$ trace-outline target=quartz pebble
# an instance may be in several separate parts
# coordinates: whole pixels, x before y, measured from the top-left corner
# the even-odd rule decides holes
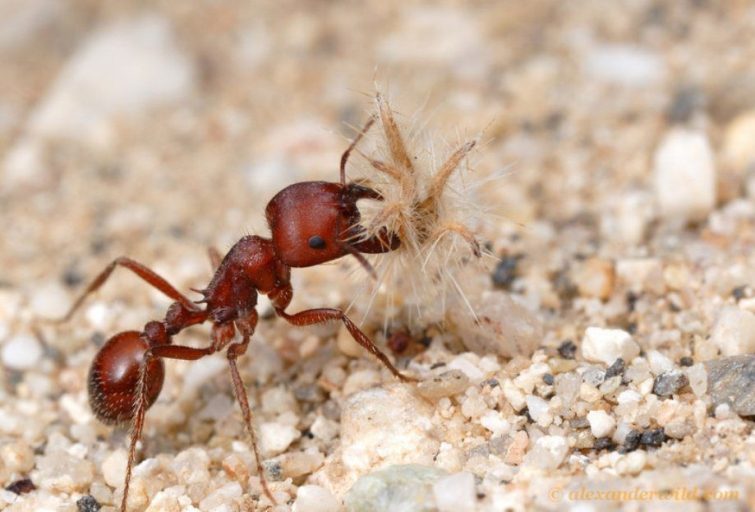
[[[606,300],[611,296],[614,286],[615,276],[613,264],[609,261],[597,258],[590,258],[577,267],[573,279],[576,284],[581,296],[598,298],[602,300]]]
[[[714,408],[723,405],[728,405],[733,411],[741,416],[755,416],[755,355],[740,355],[707,362],[705,366],[708,373],[708,389],[712,399]]]
[[[91,483],[94,476],[94,466],[91,461],[81,459],[66,452],[57,450],[52,450],[47,454],[37,459],[37,474],[34,480],[39,487],[51,491],[56,491],[68,493],[81,492],[87,489]]]
[[[561,436],[555,436],[547,435],[538,438],[530,451],[524,458],[524,462],[529,466],[544,470],[553,470],[558,468],[564,460],[569,450],[567,440]]]
[[[742,310],[735,306],[725,306],[719,313],[711,333],[711,340],[720,351],[722,355],[726,357],[747,354],[755,353],[755,314],[748,311]]]
[[[29,335],[17,335],[4,344],[2,348],[2,359],[4,366],[11,369],[18,370],[27,370],[36,367],[43,353],[42,347],[38,340],[34,337]]]
[[[433,491],[437,507],[439,512],[474,512],[476,505],[476,499],[474,475],[467,472],[462,472],[442,477],[433,484]]]
[[[705,218],[715,205],[716,176],[713,155],[707,136],[701,132],[678,127],[670,130],[662,140],[654,155],[653,174],[655,193],[661,216],[671,220],[692,221]]]
[[[608,436],[613,432],[616,425],[615,419],[606,412],[601,410],[591,411],[587,414],[587,419],[589,423],[592,434],[597,438]]]
[[[457,327],[463,343],[472,351],[480,355],[495,354],[510,358],[517,355],[530,356],[542,343],[543,331],[542,322],[535,313],[503,292],[485,292],[473,305],[477,317],[470,315],[465,308],[452,308],[448,313],[450,319]]]
[[[279,454],[287,449],[290,444],[300,437],[300,432],[293,426],[275,422],[267,422],[261,424],[259,428],[261,444],[263,452],[268,456]]]
[[[123,486],[128,458],[127,452],[122,449],[111,452],[102,464],[102,473],[106,483],[113,488],[117,488]]]
[[[635,357],[639,355],[639,347],[628,332],[620,329],[614,329],[594,327],[588,327],[585,332],[585,336],[582,345],[582,354],[588,361],[601,362],[607,365],[611,364],[619,358],[630,361]]]
[[[361,477],[351,488],[345,496],[344,501],[348,512],[428,512],[434,509],[434,499],[433,484],[439,479],[444,476],[445,472],[432,467],[413,464],[391,466]]]
[[[464,391],[469,385],[469,379],[461,370],[450,370],[444,372],[437,376],[433,377],[418,384],[417,389],[419,393],[426,398],[435,400],[443,397],[455,395]]]
[[[303,485],[298,488],[296,498],[292,507],[292,512],[338,512],[342,510],[342,506],[329,490],[317,485]]]

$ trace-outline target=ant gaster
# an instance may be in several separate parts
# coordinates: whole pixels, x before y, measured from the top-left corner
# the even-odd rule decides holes
[[[126,510],[130,479],[146,411],[157,399],[164,381],[164,359],[196,360],[225,349],[236,398],[239,403],[265,495],[275,503],[265,480],[246,393],[235,360],[245,353],[258,320],[256,308],[258,292],[268,296],[277,315],[296,326],[305,326],[334,320],[341,321],[356,341],[381,361],[401,381],[415,380],[400,373],[381,350],[338,308],[311,309],[292,314],[285,311],[293,295],[290,277],[291,267],[308,267],[334,260],[346,255],[354,255],[370,273],[375,273],[361,253],[383,253],[399,248],[400,242],[397,236],[384,230],[371,237],[366,235],[356,203],[361,199],[382,200],[381,195],[369,187],[345,182],[345,168],[350,153],[375,120],[371,118],[342,156],[340,164],[340,183],[318,181],[296,183],[280,191],[266,206],[266,217],[272,237],[245,236],[236,243],[221,261],[218,253],[210,251],[216,273],[207,287],[197,291],[203,295],[203,300],[193,302],[148,267],[126,257],[117,258],[101,272],[72,306],[62,321],[68,320],[88,296],[102,286],[117,266],[124,267],[173,300],[163,321],[149,321],[141,331],[127,331],[114,335],[101,347],[91,366],[88,378],[89,402],[98,420],[109,424],[130,423],[132,427],[128,463],[120,511]],[[173,337],[186,327],[211,321],[211,342],[205,349],[173,344]],[[241,339],[233,343],[237,332]]]

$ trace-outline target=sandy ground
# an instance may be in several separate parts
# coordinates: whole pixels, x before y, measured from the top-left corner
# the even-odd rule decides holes
[[[263,206],[280,189],[296,180],[337,180],[338,159],[357,129],[374,111],[377,90],[388,96],[418,162],[430,166],[470,139],[480,141],[463,165],[463,179],[482,186],[462,199],[490,210],[475,235],[503,263],[459,269],[467,300],[483,321],[477,324],[463,301],[451,298],[445,312],[418,317],[410,301],[380,302],[413,268],[386,284],[367,313],[369,279],[342,262],[295,272],[293,310],[319,306],[347,306],[381,347],[394,332],[407,332],[409,348],[390,357],[424,384],[400,384],[378,363],[357,349],[338,325],[295,330],[264,312],[250,353],[240,364],[254,409],[276,507],[262,494],[222,355],[193,363],[169,361],[163,393],[149,411],[130,498],[133,511],[382,510],[746,510],[755,508],[755,390],[755,237],[755,8],[748,2],[446,2],[408,5],[404,2],[203,2],[197,6],[180,3],[9,0],[0,4],[0,449],[0,510],[116,510],[122,491],[128,432],[99,424],[88,408],[85,376],[98,347],[111,335],[162,317],[168,301],[122,270],[65,326],[40,325],[37,319],[62,315],[88,280],[116,256],[129,255],[155,269],[182,290],[206,285],[211,275],[207,246],[226,250],[245,233],[267,234]],[[206,345],[209,330],[199,326],[182,334],[182,344]],[[367,154],[384,144],[378,128],[363,143]],[[352,172],[369,178],[373,169],[357,155]]]

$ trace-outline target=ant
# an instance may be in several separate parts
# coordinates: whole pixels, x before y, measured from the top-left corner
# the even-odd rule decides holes
[[[236,363],[237,358],[246,352],[258,320],[256,306],[258,293],[268,295],[276,314],[295,326],[305,326],[335,320],[342,322],[356,341],[381,361],[394,376],[405,382],[416,380],[399,372],[380,349],[338,308],[315,308],[291,314],[285,311],[293,295],[290,277],[292,267],[311,267],[352,254],[374,278],[374,271],[363,255],[389,252],[400,247],[399,237],[385,229],[370,237],[360,222],[360,213],[356,204],[359,199],[382,200],[382,196],[371,188],[355,183],[346,184],[346,166],[350,153],[375,121],[371,117],[340,158],[340,183],[317,181],[295,183],[278,192],[266,206],[266,217],[272,237],[244,236],[232,247],[222,260],[216,250],[209,251],[215,273],[207,288],[194,291],[202,294],[203,299],[193,302],[174,288],[169,282],[141,263],[126,257],[116,258],[93,280],[60,321],[67,322],[87,297],[103,285],[116,267],[126,268],[174,301],[167,310],[164,320],[147,322],[142,331],[125,331],[112,336],[100,349],[93,361],[88,376],[89,404],[98,419],[107,424],[130,423],[132,428],[127,468],[120,510],[125,512],[137,444],[142,432],[146,410],[156,401],[164,380],[164,359],[196,360],[225,349],[235,394],[240,406],[264,492],[271,501],[275,502],[266,482],[255,435],[249,403]],[[208,321],[212,324],[210,346],[198,348],[173,344],[173,337],[186,328]],[[238,331],[241,340],[233,343]]]

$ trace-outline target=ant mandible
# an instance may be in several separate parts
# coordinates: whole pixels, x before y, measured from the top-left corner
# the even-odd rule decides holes
[[[125,331],[111,337],[100,349],[91,365],[88,377],[89,402],[97,418],[105,424],[132,423],[128,462],[121,505],[122,512],[126,510],[130,479],[146,411],[158,398],[164,379],[163,359],[196,360],[225,349],[235,394],[240,406],[264,492],[275,503],[264,476],[247,396],[236,363],[237,358],[245,353],[258,320],[256,308],[258,292],[268,296],[277,315],[296,326],[304,326],[340,319],[356,341],[374,355],[401,381],[415,381],[397,370],[382,351],[338,308],[311,309],[292,314],[285,312],[293,293],[290,278],[291,268],[314,266],[352,254],[371,274],[375,273],[361,253],[383,253],[399,248],[400,242],[397,236],[384,230],[370,237],[360,223],[360,213],[356,205],[359,199],[383,200],[381,195],[373,189],[354,183],[346,184],[346,164],[352,150],[374,122],[372,117],[343,154],[340,163],[340,183],[317,181],[295,183],[276,194],[266,207],[266,217],[272,237],[245,236],[235,244],[221,261],[218,253],[209,251],[215,273],[207,288],[196,291],[204,295],[202,300],[193,302],[151,269],[127,257],[116,258],[92,281],[61,321],[68,320],[88,296],[102,286],[116,267],[124,267],[173,300],[163,321],[149,321],[141,331]],[[173,344],[173,337],[186,327],[211,321],[211,343],[207,348],[197,348]],[[232,344],[238,331],[241,340]]]

